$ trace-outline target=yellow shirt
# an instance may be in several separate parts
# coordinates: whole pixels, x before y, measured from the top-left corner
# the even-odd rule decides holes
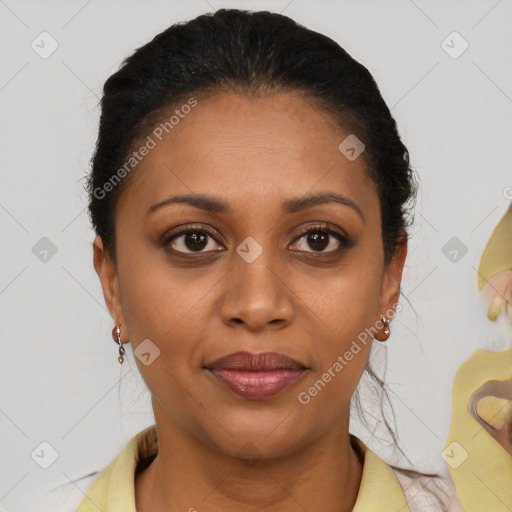
[[[450,480],[423,476],[411,477],[404,471],[397,470],[388,465],[356,438],[356,440],[364,455],[363,473],[359,491],[353,512],[390,512],[463,511],[455,496],[454,487]],[[130,440],[122,451],[109,466],[100,472],[87,490],[76,512],[135,512],[134,476],[140,458],[149,458],[158,448],[156,425],[152,425],[141,431]],[[430,488],[440,492],[441,498],[435,498],[424,490]]]

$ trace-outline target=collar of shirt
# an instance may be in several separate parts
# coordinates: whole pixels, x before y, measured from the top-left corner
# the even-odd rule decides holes
[[[148,457],[158,448],[156,425],[151,425],[134,436],[111,464],[100,473],[88,489],[76,512],[116,512],[121,510],[125,512],[136,512],[135,504],[134,477],[138,461],[142,457]],[[367,512],[372,509],[380,512],[410,512],[402,489],[398,480],[390,467],[366,446],[359,438],[358,443],[364,454],[364,461],[362,479],[353,512]]]

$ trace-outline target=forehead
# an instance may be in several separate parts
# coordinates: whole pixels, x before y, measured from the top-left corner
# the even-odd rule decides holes
[[[197,105],[174,116],[179,107],[174,107],[150,135],[155,145],[136,166],[130,185],[121,197],[120,202],[140,203],[148,206],[174,193],[200,193],[225,197],[229,201],[243,205],[256,196],[261,204],[274,201],[277,196],[296,196],[311,192],[316,188],[341,192],[367,207],[375,202],[375,193],[368,177],[364,154],[351,162],[338,147],[350,133],[339,125],[332,117],[299,94],[279,93],[264,97],[252,97],[231,93],[220,93],[197,101]],[[162,128],[173,115],[173,122]]]

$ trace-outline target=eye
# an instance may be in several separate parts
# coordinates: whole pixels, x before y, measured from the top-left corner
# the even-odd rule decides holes
[[[215,245],[219,245],[216,241],[216,233],[212,230],[205,226],[201,225],[199,226],[189,226],[188,228],[177,231],[174,231],[169,234],[165,235],[162,242],[164,246],[171,246],[171,250],[180,253],[188,254],[199,253],[204,253],[216,251],[225,249],[221,246],[215,249]]]
[[[173,230],[162,238],[162,244],[166,247],[170,246],[170,250],[177,253],[190,254],[212,253],[212,252],[224,250],[224,248],[217,240],[218,235],[215,231],[203,225],[193,225],[186,228],[178,230]],[[322,225],[309,226],[301,230],[298,237],[292,245],[300,252],[307,252],[315,254],[329,254],[339,252],[352,246],[350,239],[340,232],[324,224]],[[308,251],[308,247],[312,249]]]
[[[325,225],[317,226],[310,226],[300,231],[298,239],[294,243],[299,251],[317,253],[321,254],[326,253],[333,253],[340,252],[342,249],[351,247],[351,241],[343,234]],[[314,250],[307,250],[308,246]]]

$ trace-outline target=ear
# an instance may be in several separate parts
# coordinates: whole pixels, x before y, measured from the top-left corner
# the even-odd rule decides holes
[[[115,325],[125,326],[126,324],[123,312],[119,286],[119,280],[115,266],[111,261],[108,255],[104,250],[103,243],[101,237],[96,236],[93,243],[93,264],[100,280],[106,305],[115,322]],[[124,344],[128,339],[126,328],[121,328],[121,340]]]
[[[395,315],[396,305],[399,298],[403,268],[407,253],[407,237],[405,232],[403,232],[397,244],[395,252],[384,273],[378,311],[379,315],[384,313],[389,318]]]

